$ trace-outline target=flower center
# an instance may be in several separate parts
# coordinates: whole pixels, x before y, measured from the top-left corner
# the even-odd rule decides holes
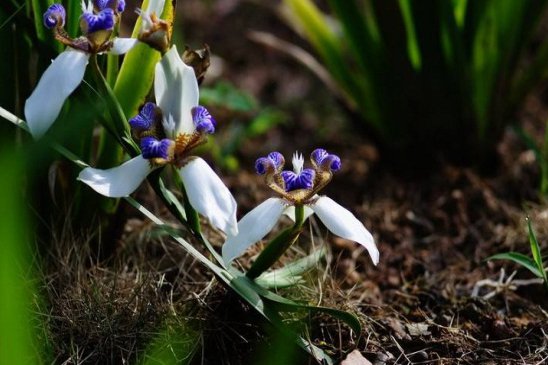
[[[260,158],[256,161],[255,167],[258,174],[265,176],[265,180],[270,188],[281,195],[285,199],[295,204],[302,204],[310,201],[318,191],[322,189],[330,180],[334,171],[340,170],[341,165],[340,158],[322,149],[317,149],[311,155],[311,161],[313,168],[304,168],[304,159],[301,154],[295,153],[292,160],[293,166],[293,171],[283,169],[285,161],[282,155],[277,152],[272,152],[268,156]]]
[[[43,23],[49,29],[53,29],[55,38],[63,44],[72,48],[80,50],[87,53],[101,53],[109,50],[112,46],[110,39],[114,26],[119,19],[119,15],[125,8],[125,0],[88,0],[88,3],[82,2],[82,14],[80,18],[80,27],[84,36],[74,39],[70,37],[64,29],[66,14],[64,7],[60,4],[52,4],[43,15]]]
[[[130,125],[134,134],[135,138],[139,141],[143,157],[156,165],[164,165],[170,163],[174,164],[179,167],[185,163],[190,151],[207,141],[207,135],[214,133],[216,125],[215,121],[209,112],[205,107],[201,106],[194,107],[191,111],[195,129],[192,133],[177,133],[173,139],[169,137],[174,132],[170,123],[163,123],[162,112],[158,106],[148,101],[142,108],[138,115],[129,120]],[[170,134],[166,133],[166,125],[169,129]]]

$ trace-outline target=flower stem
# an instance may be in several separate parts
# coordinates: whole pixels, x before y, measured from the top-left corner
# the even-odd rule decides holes
[[[201,227],[198,213],[196,211],[191,205],[188,198],[186,191],[182,185],[181,187],[181,191],[183,195],[183,204],[185,211],[188,223],[194,234],[201,235]]]
[[[255,279],[272,266],[297,239],[301,231],[302,226],[304,222],[304,205],[295,205],[295,222],[293,226],[284,230],[270,242],[258,257],[246,274],[247,277],[251,279]]]
[[[304,222],[304,206],[301,204],[297,205],[295,205],[295,221],[294,228],[296,229],[300,229],[302,226]]]

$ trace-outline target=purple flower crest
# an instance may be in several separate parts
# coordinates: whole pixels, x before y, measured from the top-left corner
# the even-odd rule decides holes
[[[126,5],[124,0],[94,0],[93,2],[96,8],[100,11],[101,11],[107,8],[111,8],[112,9],[117,11],[115,12],[122,13],[125,9],[125,5]]]
[[[65,9],[62,4],[57,3],[50,6],[43,15],[43,21],[45,28],[52,29],[56,27],[63,27],[65,23],[66,13]]]
[[[315,165],[319,167],[323,170],[327,170],[336,171],[340,170],[342,164],[340,158],[336,155],[330,154],[324,149],[319,148],[314,150],[311,155],[311,159]]]
[[[169,159],[171,154],[172,148],[175,143],[173,140],[165,138],[161,140],[159,140],[154,137],[145,137],[141,139],[140,145],[141,149],[143,158],[147,159],[160,158],[167,160]]]
[[[315,170],[308,168],[304,169],[298,174],[292,171],[286,170],[281,173],[283,179],[285,184],[285,190],[288,192],[301,189],[312,189],[315,175]]]
[[[84,11],[81,17],[81,27],[84,33],[88,34],[104,30],[111,30],[114,28],[115,20],[115,15],[113,9],[107,7],[96,14],[92,12],[88,11]]]
[[[201,106],[197,106],[192,108],[191,112],[193,121],[197,131],[201,133],[212,134],[215,132],[216,122],[209,112],[205,107]]]
[[[129,123],[132,129],[139,131],[148,131],[154,126],[156,113],[156,105],[151,102],[147,102],[142,108],[139,114],[129,120]]]
[[[285,160],[282,154],[278,152],[270,152],[266,157],[262,157],[256,160],[255,167],[257,174],[262,175],[266,174],[268,172],[273,172],[281,170],[285,164]]]

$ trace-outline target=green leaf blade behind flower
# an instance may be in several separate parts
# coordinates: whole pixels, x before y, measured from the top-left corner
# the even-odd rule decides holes
[[[161,59],[161,54],[147,45],[142,43],[137,43],[132,50],[127,53],[121,66],[114,88],[114,93],[125,115],[128,119],[137,114],[139,106],[143,103],[150,90],[153,83],[155,65]],[[175,1],[166,1],[161,18],[168,22],[173,22],[174,18],[174,7]],[[138,18],[131,37],[137,38],[141,26],[141,18]],[[145,0],[142,6],[144,10],[148,7],[149,0]]]

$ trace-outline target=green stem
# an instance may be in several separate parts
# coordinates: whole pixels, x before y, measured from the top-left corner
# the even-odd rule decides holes
[[[129,124],[126,119],[125,115],[112,90],[108,84],[101,71],[97,62],[97,56],[93,54],[90,58],[91,68],[97,85],[100,91],[100,95],[105,95],[106,99],[107,109],[110,116],[110,123],[105,123],[104,126],[110,131],[129,154],[134,157],[140,153],[140,149],[139,148],[132,139]]]
[[[258,257],[246,274],[247,277],[251,279],[255,279],[272,266],[297,239],[301,231],[302,226],[304,222],[304,205],[295,205],[295,222],[293,226],[284,230],[270,242]]]
[[[183,204],[189,225],[193,233],[197,236],[201,236],[201,228],[199,216],[195,209],[191,205],[186,191],[182,185],[181,187],[181,191],[183,195]]]
[[[302,226],[304,222],[304,206],[301,204],[297,205],[295,205],[295,221],[294,228],[296,229],[300,229]]]

